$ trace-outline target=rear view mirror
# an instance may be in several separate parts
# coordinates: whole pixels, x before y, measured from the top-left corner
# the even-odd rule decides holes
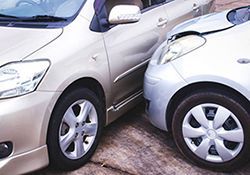
[[[132,5],[117,5],[112,8],[110,13],[109,16],[109,23],[112,24],[122,24],[138,22],[140,19],[141,15],[140,8],[138,6]]]

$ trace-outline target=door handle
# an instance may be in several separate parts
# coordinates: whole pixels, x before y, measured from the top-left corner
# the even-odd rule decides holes
[[[159,18],[158,20],[157,27],[163,27],[168,23],[168,19],[166,18]]]
[[[193,11],[198,12],[199,12],[200,8],[199,10],[199,4],[198,6],[195,2],[193,5]]]

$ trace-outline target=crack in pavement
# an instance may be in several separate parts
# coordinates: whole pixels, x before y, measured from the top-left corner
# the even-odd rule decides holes
[[[120,174],[135,175],[137,175],[120,169],[112,166],[111,165],[99,162],[90,160],[89,163],[93,163],[92,164],[100,166],[111,170],[114,171],[118,172]]]

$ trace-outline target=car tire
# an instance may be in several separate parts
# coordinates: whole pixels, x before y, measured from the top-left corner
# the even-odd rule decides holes
[[[196,165],[213,170],[226,172],[234,170],[245,164],[247,159],[249,158],[250,144],[250,119],[247,107],[240,98],[232,93],[227,93],[226,91],[211,89],[206,89],[208,90],[194,92],[186,97],[178,106],[174,113],[172,125],[173,136],[176,144],[179,149],[184,156]]]
[[[88,89],[83,88],[74,90],[67,93],[60,98],[53,111],[49,125],[47,137],[47,142],[49,155],[50,165],[57,169],[64,170],[68,171],[77,169],[86,163],[90,158],[93,154],[99,142],[102,131],[104,124],[104,119],[105,115],[103,107],[104,106],[93,92]]]

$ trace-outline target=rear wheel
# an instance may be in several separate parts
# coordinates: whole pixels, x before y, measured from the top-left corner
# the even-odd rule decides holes
[[[195,163],[203,167],[221,171],[229,171],[239,167],[245,163],[248,157],[250,148],[250,141],[249,137],[250,127],[249,113],[247,111],[245,106],[241,103],[239,99],[222,91],[212,90],[213,89],[206,91],[193,93],[181,102],[174,113],[172,127],[175,141],[178,147],[186,157]]]
[[[94,93],[88,89],[77,89],[68,93],[62,97],[56,106],[53,112],[49,126],[48,137],[48,146],[50,161],[50,163],[60,169],[65,170],[71,170],[76,169],[85,164],[88,160],[93,154],[96,148],[100,138],[101,133],[104,123],[104,114],[102,106],[103,106],[100,101]]]

